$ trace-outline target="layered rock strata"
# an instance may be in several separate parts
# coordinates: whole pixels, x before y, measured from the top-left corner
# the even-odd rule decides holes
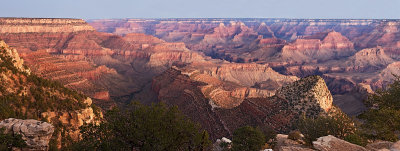
[[[292,43],[283,47],[282,50],[282,57],[284,60],[298,62],[296,63],[313,62],[313,61],[318,62],[325,61],[353,55],[356,51],[355,50],[352,42],[348,39],[337,32],[329,32],[321,39],[315,39],[311,38],[299,39],[296,40]]]
[[[29,73],[30,69],[20,62],[23,60],[18,57],[18,53],[7,53],[15,51],[3,42],[1,40],[0,45],[0,102],[4,109],[0,115],[0,118],[8,118],[12,117],[23,118],[30,118],[49,121],[49,123],[54,124],[61,130],[54,135],[58,137],[56,141],[60,146],[63,137],[69,136],[75,140],[77,140],[79,136],[79,127],[86,123],[90,123],[99,121],[95,117],[101,118],[101,113],[95,112],[91,106],[92,104],[92,100],[77,92],[69,89],[53,81],[44,79],[39,77],[33,73]]]
[[[204,129],[209,131],[213,139],[220,138],[223,136],[230,136],[234,130],[244,125],[261,126],[268,126],[280,132],[287,132],[292,122],[296,120],[302,113],[313,116],[329,112],[332,107],[332,97],[324,81],[321,77],[309,77],[295,82],[289,86],[285,86],[277,91],[276,95],[270,94],[271,97],[256,95],[252,97],[244,95],[237,95],[238,89],[248,89],[248,87],[228,81],[222,80],[212,76],[211,72],[207,73],[207,69],[202,72],[190,70],[190,66],[181,68],[175,67],[170,69],[153,79],[152,89],[158,94],[158,100],[171,105],[177,105],[183,113],[187,115],[193,120],[200,123]],[[289,97],[296,95],[298,97]],[[313,100],[308,102],[304,100]],[[290,86],[290,92],[284,92],[289,91]]]

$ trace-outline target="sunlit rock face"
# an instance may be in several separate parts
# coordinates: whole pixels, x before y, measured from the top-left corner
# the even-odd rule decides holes
[[[287,45],[282,48],[282,59],[283,59],[289,62],[303,63],[306,62],[323,62],[329,60],[341,58],[346,57],[353,55],[356,51],[354,48],[353,43],[347,38],[343,36],[337,32],[329,32],[324,35],[321,39],[315,39],[319,37],[309,37],[302,39],[297,39],[292,43]]]

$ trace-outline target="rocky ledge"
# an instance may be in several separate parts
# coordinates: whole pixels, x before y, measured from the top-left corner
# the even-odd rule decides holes
[[[27,146],[27,148],[22,150],[48,150],[49,145],[48,145],[54,131],[54,126],[46,122],[39,121],[31,119],[25,120],[10,118],[4,120],[0,122],[0,128],[5,128],[5,133],[9,133],[18,134],[22,135],[22,139],[26,142]]]

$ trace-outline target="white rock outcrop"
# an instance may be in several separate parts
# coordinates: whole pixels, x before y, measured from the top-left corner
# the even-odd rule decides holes
[[[320,151],[342,151],[346,150],[353,151],[367,151],[367,149],[361,146],[353,144],[335,137],[331,135],[327,135],[329,136],[324,136],[317,139],[317,141],[314,141],[313,144],[314,148]]]
[[[4,120],[0,122],[0,128],[4,128],[6,133],[20,134],[22,135],[22,139],[26,142],[28,150],[48,150],[50,140],[54,131],[54,126],[46,122],[31,119],[25,120],[10,118]]]

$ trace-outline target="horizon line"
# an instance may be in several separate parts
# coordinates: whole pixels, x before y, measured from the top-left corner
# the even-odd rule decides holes
[[[296,20],[400,20],[400,18],[300,18],[280,17],[134,17],[110,18],[89,18],[87,19],[83,18],[65,17],[0,17],[1,18],[16,18],[35,19],[76,19],[91,20],[95,20],[114,19],[155,19],[159,20],[166,19],[269,19]]]

